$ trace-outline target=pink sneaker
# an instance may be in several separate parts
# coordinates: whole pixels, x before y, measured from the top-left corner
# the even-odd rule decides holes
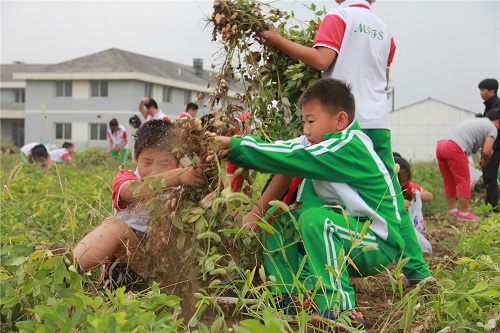
[[[479,217],[474,214],[470,211],[466,213],[460,212],[458,212],[457,215],[456,214],[458,220],[465,221],[479,221]]]
[[[447,214],[452,217],[456,217],[458,213],[459,212],[457,208],[455,208],[450,210],[449,211],[448,209]]]

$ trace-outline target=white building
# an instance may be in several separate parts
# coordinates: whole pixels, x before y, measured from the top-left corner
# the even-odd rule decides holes
[[[454,125],[464,120],[475,116],[474,112],[442,102],[432,98],[426,99],[393,111],[389,115],[390,125],[392,136],[392,147],[393,151],[400,153],[405,159],[413,161],[432,161],[436,159],[435,155],[435,151],[437,143]]]
[[[18,63],[1,65],[1,74],[0,91],[1,103],[0,124],[2,145],[11,145],[20,146],[29,142],[51,142],[59,147],[65,141],[73,142],[78,150],[90,147],[107,147],[106,130],[111,119],[115,118],[128,129],[128,121],[130,117],[139,113],[137,108],[141,98],[145,96],[155,99],[162,111],[171,118],[177,118],[185,109],[186,105],[201,93],[205,93],[207,97],[211,91],[206,84],[214,80],[211,71],[204,70],[201,59],[193,59],[193,65],[189,66],[117,49],[111,49],[56,64],[34,65]],[[204,107],[201,101],[198,117],[210,112],[209,107]],[[228,95],[233,97],[240,85],[234,84]]]

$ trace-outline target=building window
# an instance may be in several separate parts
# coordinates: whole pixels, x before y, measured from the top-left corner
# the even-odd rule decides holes
[[[145,95],[143,96],[147,97],[152,98],[153,84],[151,83],[146,83],[145,86]]]
[[[25,103],[25,89],[16,89],[15,92],[15,103]]]
[[[71,97],[72,95],[72,81],[56,81],[56,97]]]
[[[107,140],[107,126],[104,122],[104,124],[90,124],[90,140]]]
[[[91,81],[91,97],[108,97],[108,81]]]
[[[185,91],[184,94],[184,104],[186,105],[191,102],[192,102],[191,95],[191,91]]]
[[[172,88],[167,86],[166,85],[163,89],[163,102],[167,102],[169,103],[171,102],[171,98]]]
[[[55,124],[56,128],[56,134],[55,136],[57,140],[71,140],[71,123],[57,123]]]

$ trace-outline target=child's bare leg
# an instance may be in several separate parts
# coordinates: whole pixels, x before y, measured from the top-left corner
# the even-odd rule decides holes
[[[82,270],[86,271],[99,266],[104,263],[112,257],[115,256],[128,263],[131,268],[138,273],[143,273],[145,269],[145,255],[139,239],[130,227],[122,220],[116,217],[112,217],[106,219],[96,228],[84,237],[76,246],[74,250],[74,256],[78,261]]]

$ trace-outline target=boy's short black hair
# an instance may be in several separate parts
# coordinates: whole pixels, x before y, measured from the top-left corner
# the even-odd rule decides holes
[[[159,120],[152,120],[147,122],[138,129],[136,133],[136,139],[134,147],[136,160],[145,149],[152,149],[172,152],[176,141],[173,132],[173,124],[167,121]]]
[[[49,155],[46,147],[42,144],[38,144],[31,149],[31,153],[29,157],[29,162],[32,163],[44,163],[49,157]]]
[[[486,117],[490,119],[492,121],[500,119],[500,108],[496,107],[491,109],[490,109],[485,116]]]
[[[62,146],[62,148],[69,149],[69,148],[74,146],[74,144],[70,142],[64,142]]]
[[[211,120],[215,118],[215,115],[211,113],[204,115],[200,118],[203,127],[205,127],[207,131],[214,132],[216,132],[215,128],[212,123],[211,125]]]
[[[155,100],[150,98],[148,102],[146,103],[145,104],[146,108],[153,107],[157,109],[158,109],[158,106]]]
[[[116,118],[112,118],[114,119],[110,120],[109,125],[110,127],[117,126],[118,126],[118,122]]]
[[[197,104],[191,102],[187,104],[186,108],[186,112],[191,109],[192,110],[198,110],[199,108]]]
[[[481,81],[478,86],[479,89],[483,89],[494,90],[496,95],[498,90],[499,85],[498,81],[495,79],[489,78]]]
[[[312,101],[317,100],[323,105],[329,108],[332,113],[335,114],[341,111],[345,111],[347,113],[350,123],[355,119],[355,101],[350,89],[352,88],[347,83],[333,78],[322,78],[307,87],[300,97],[297,104],[300,107]]]

